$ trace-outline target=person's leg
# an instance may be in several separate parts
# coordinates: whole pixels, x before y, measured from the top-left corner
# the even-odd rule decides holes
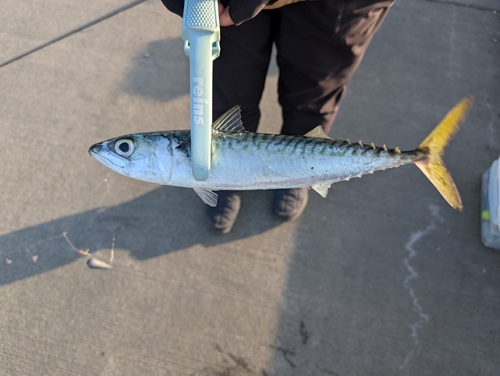
[[[214,120],[236,105],[240,105],[242,110],[242,118],[243,126],[249,131],[256,132],[260,117],[259,104],[263,91],[272,48],[272,12],[265,12],[239,26],[221,27],[221,56],[214,61],[213,116]],[[219,191],[217,206],[207,208],[208,214],[214,228],[224,234],[231,230],[236,219],[241,205],[240,191]]]
[[[328,134],[338,109],[339,103],[344,95],[346,85],[356,71],[373,36],[385,17],[389,8],[394,1],[365,0],[355,1],[332,1],[300,2],[281,8],[281,23],[277,42],[280,73],[279,88],[279,100],[283,110],[283,134],[301,135],[321,124]]]
[[[221,56],[214,61],[213,116],[214,120],[236,105],[240,105],[242,110],[242,121],[245,129],[252,132],[256,132],[260,117],[259,104],[262,94],[269,64],[273,41],[272,28],[274,11],[262,12],[254,18],[238,26],[221,27]]]
[[[303,135],[320,124],[328,134],[338,110],[339,104],[344,95],[346,85],[356,71],[373,36],[385,17],[389,8],[394,1],[359,0],[357,1],[337,1],[299,2],[280,9],[280,26],[277,39],[278,59],[280,74],[278,87],[279,101],[282,107],[283,119],[282,134]],[[278,215],[288,219],[295,219],[303,212],[308,200],[308,188],[275,190],[272,206]]]

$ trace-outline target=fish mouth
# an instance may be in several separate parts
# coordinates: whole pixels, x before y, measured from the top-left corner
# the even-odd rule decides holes
[[[91,156],[95,157],[96,154],[100,154],[99,153],[102,149],[102,143],[98,143],[91,146],[88,151]]]
[[[121,170],[126,167],[128,161],[118,155],[109,149],[106,143],[98,143],[91,146],[88,151],[91,156],[101,163],[108,167],[112,169],[116,169],[117,168]]]

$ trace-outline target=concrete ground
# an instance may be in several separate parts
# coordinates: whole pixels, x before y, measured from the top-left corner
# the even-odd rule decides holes
[[[447,150],[445,160],[464,199],[463,213],[451,209],[416,167],[405,167],[334,185],[325,200],[312,191],[308,208],[298,221],[284,224],[270,213],[271,192],[246,192],[239,220],[229,235],[220,237],[209,230],[202,202],[192,190],[141,183],[112,173],[86,154],[90,144],[125,133],[188,127],[188,64],[180,39],[181,19],[164,10],[159,0],[51,1],[3,0],[0,5],[0,121],[2,145],[0,183],[0,375],[280,375],[498,375],[500,371],[500,252],[484,247],[480,240],[480,176],[500,154],[500,9],[496,0],[454,1],[401,0],[396,3],[372,43],[343,104],[330,136],[413,149],[461,97],[474,93],[476,101],[467,120]],[[276,97],[277,68],[271,66],[263,103],[262,132],[279,132],[280,118]],[[114,256],[111,270],[87,268],[87,248],[92,256],[109,263]]]

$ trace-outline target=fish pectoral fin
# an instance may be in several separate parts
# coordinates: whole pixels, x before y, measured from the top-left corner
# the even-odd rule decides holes
[[[184,141],[175,148],[183,152],[188,157],[190,157],[191,151],[191,139],[190,137]]]
[[[310,187],[311,188],[321,195],[324,198],[326,198],[328,193],[328,189],[330,188],[330,185],[324,184],[316,184]]]
[[[317,127],[310,131],[305,134],[304,137],[315,138],[322,138],[331,140],[332,138],[327,135],[324,131],[322,127],[323,126],[317,126]]]
[[[222,115],[214,122],[212,126],[214,131],[241,132],[246,132],[242,124],[241,117],[241,110],[239,105],[234,107],[227,111]]]
[[[203,201],[203,202],[212,207],[215,207],[217,203],[218,197],[218,195],[211,190],[210,189],[202,188],[193,188],[194,190]]]

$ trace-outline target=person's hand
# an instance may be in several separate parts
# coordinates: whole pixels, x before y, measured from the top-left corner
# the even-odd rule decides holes
[[[164,6],[171,12],[181,17],[183,16],[184,2],[184,0],[161,0]]]
[[[269,2],[269,0],[232,0],[227,2],[228,6],[224,7],[221,3],[221,0],[218,0],[219,20],[221,26],[239,25],[246,21],[247,21],[256,16]],[[182,17],[183,16],[184,0],[161,0],[165,7],[172,12]],[[293,0],[288,1],[293,3]]]
[[[182,17],[184,8],[184,0],[161,0],[164,6],[170,11]],[[234,23],[229,14],[229,6],[224,7],[219,0],[218,3],[218,10],[219,16],[220,26],[229,26],[234,24]]]
[[[219,20],[220,26],[229,26],[234,25],[234,23],[231,18],[229,14],[229,6],[225,7],[221,3],[219,0],[218,4],[219,16]]]
[[[271,0],[238,0],[222,1],[224,3],[229,4],[225,7],[221,3],[221,0],[217,0],[219,1],[219,20],[221,26],[239,25],[246,21],[250,20],[258,14]]]

